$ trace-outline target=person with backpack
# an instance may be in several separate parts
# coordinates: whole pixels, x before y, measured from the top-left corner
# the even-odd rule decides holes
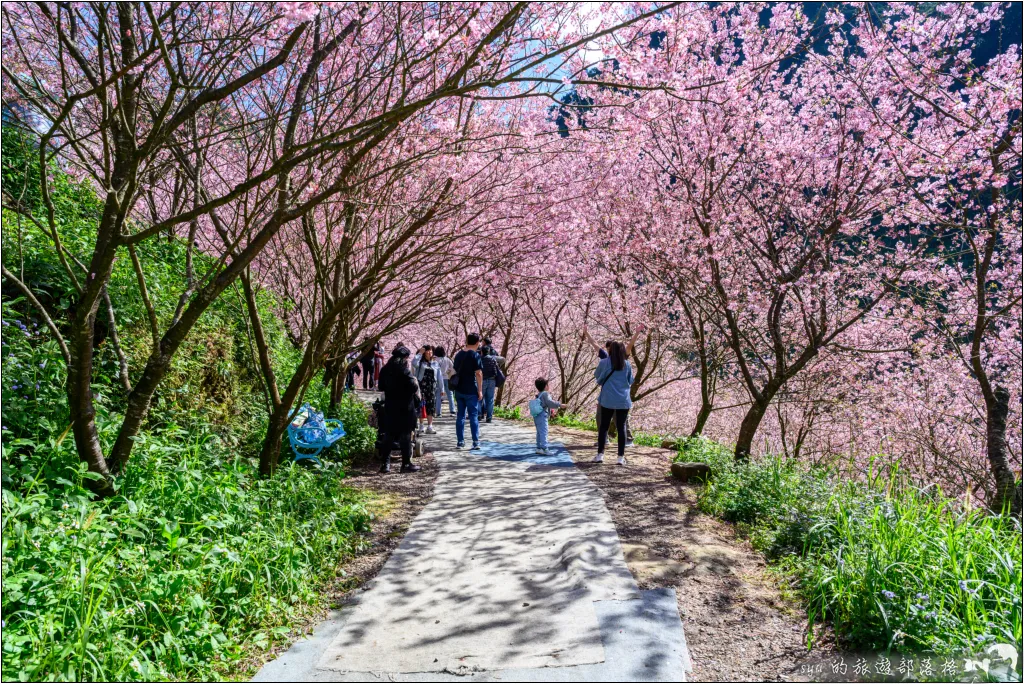
[[[629,410],[632,406],[630,395],[630,387],[634,380],[632,368],[627,357],[626,345],[618,341],[612,341],[607,349],[608,357],[600,360],[595,371],[594,377],[600,388],[599,402],[601,409],[601,419],[598,425],[598,452],[593,462],[602,462],[609,429],[613,419],[617,429],[618,455],[618,465],[625,465],[626,423]]]
[[[374,351],[372,346],[365,351],[359,360],[362,370],[362,386],[364,390],[371,390],[376,389],[374,374]]]
[[[480,408],[480,418],[485,419],[486,423],[491,423],[493,418],[494,403],[496,388],[504,383],[504,375],[500,369],[499,358],[493,347],[486,346],[482,355],[483,401]]]
[[[544,378],[536,378],[535,384],[538,394],[528,405],[530,412],[535,424],[537,434],[536,439],[536,453],[540,455],[548,455],[547,444],[549,410],[563,408],[567,406],[553,399],[547,391],[548,380]]]
[[[479,407],[483,397],[483,364],[479,353],[480,337],[474,333],[467,333],[465,346],[453,357],[453,365],[455,373],[449,381],[454,390],[457,407],[456,428],[457,450],[465,447],[465,421],[468,413],[473,444],[470,450],[479,450]]]

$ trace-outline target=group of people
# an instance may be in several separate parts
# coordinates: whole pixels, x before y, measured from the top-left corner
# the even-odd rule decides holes
[[[346,388],[353,391],[356,387],[355,376],[361,376],[363,390],[373,390],[378,386],[380,374],[385,364],[385,356],[383,347],[379,341],[360,356],[358,351],[351,352],[347,358],[348,368],[346,379]]]
[[[381,472],[390,472],[390,444],[397,442],[403,458],[402,472],[412,472],[420,468],[411,464],[412,434],[435,434],[434,419],[441,416],[446,402],[450,415],[456,416],[457,448],[465,448],[465,421],[469,419],[473,451],[480,448],[480,420],[490,423],[493,419],[495,392],[504,382],[505,377],[501,367],[502,361],[488,339],[470,332],[463,348],[450,358],[443,346],[422,345],[414,353],[402,343],[395,347],[388,362],[384,364],[374,384],[366,389],[376,389],[384,393],[385,399],[380,428],[383,435]],[[378,342],[360,361],[372,356],[380,346]]]
[[[414,352],[401,343],[394,348],[388,361],[375,372],[374,365],[384,355],[379,343],[357,360],[363,368],[364,388],[377,389],[384,394],[384,404],[379,427],[382,433],[382,473],[390,472],[391,443],[397,443],[402,456],[401,472],[414,472],[420,469],[411,462],[413,433],[435,434],[434,418],[441,416],[446,402],[450,414],[455,416],[457,449],[464,449],[466,444],[465,426],[468,418],[472,452],[480,449],[480,421],[490,423],[493,419],[495,392],[505,381],[502,361],[487,338],[474,333],[468,333],[462,348],[450,358],[442,346],[423,345]],[[600,389],[597,412],[598,436],[596,462],[602,462],[608,437],[613,428],[617,439],[618,464],[625,465],[625,448],[632,443],[628,425],[628,413],[632,406],[630,391],[634,378],[629,359],[637,334],[627,343],[611,340],[599,346],[584,327],[583,338],[596,349],[599,359],[593,376]],[[547,392],[547,378],[537,378],[535,382],[536,396],[528,405],[536,428],[537,454],[548,454],[547,436],[550,411],[566,407]],[[371,385],[367,387],[366,375],[371,377]],[[365,359],[369,359],[369,372]]]

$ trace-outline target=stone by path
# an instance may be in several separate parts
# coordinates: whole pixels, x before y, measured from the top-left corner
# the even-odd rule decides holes
[[[641,591],[627,568],[616,531],[600,491],[575,467],[564,448],[547,457],[535,456],[533,429],[502,421],[482,426],[482,451],[455,451],[453,420],[441,419],[438,435],[426,437],[441,468],[432,499],[410,526],[405,537],[380,572],[358,595],[300,642],[261,669],[255,681],[443,681],[469,679],[477,681],[683,681],[689,661],[673,589]]]

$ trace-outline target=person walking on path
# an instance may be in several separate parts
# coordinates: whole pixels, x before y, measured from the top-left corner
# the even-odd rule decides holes
[[[373,375],[374,385],[379,387],[379,376],[386,360],[382,343],[378,340],[373,349],[374,360],[373,363]]]
[[[348,365],[346,379],[346,389],[353,391],[356,390],[355,376],[360,374],[360,369],[358,353],[354,351],[347,354],[346,362]]]
[[[474,332],[466,335],[466,345],[454,356],[453,363],[455,374],[453,380],[457,409],[456,427],[457,449],[465,448],[465,421],[468,413],[473,444],[472,450],[479,450],[479,406],[483,396],[483,366],[478,350],[480,339]]]
[[[530,413],[534,420],[536,431],[536,440],[537,454],[547,455],[548,416],[550,409],[559,409],[566,406],[553,399],[547,391],[548,380],[544,378],[537,378],[534,383],[538,393],[535,399],[529,402]]]
[[[447,356],[445,348],[441,346],[434,347],[434,355],[441,370],[442,382],[442,392],[447,401],[449,416],[455,416],[456,415],[452,388],[449,381],[454,372],[454,367],[451,358]],[[438,413],[440,416],[440,407]]]
[[[412,464],[412,434],[417,426],[417,409],[422,402],[419,387],[410,367],[410,352],[405,346],[399,346],[393,351],[390,359],[381,371],[379,387],[384,394],[384,406],[380,416],[380,429],[383,434],[380,443],[382,461],[380,473],[390,473],[390,459],[393,442],[398,442],[402,457],[401,473],[420,471],[420,466]]]
[[[607,350],[613,342],[610,340],[606,341],[604,348],[597,344],[597,343],[590,334],[586,326],[584,326],[583,333],[583,339],[597,351],[599,360],[609,357]],[[631,357],[637,339],[643,328],[641,325],[634,333],[627,344],[626,349],[627,358]],[[633,436],[627,414],[626,427],[626,447],[634,446]],[[600,425],[602,409],[599,401],[598,403],[595,416],[595,424]],[[617,436],[617,429],[614,423],[610,427],[609,435],[613,436]]]
[[[613,419],[617,427],[618,465],[625,465],[626,421],[632,402],[630,396],[630,387],[633,382],[633,371],[627,357],[626,346],[620,342],[615,341],[610,344],[607,357],[600,360],[595,371],[595,379],[600,388],[599,401],[601,408],[601,417],[598,426],[598,452],[594,459],[594,463],[603,461],[604,454],[609,428]]]
[[[365,390],[372,390],[376,388],[374,380],[374,349],[370,346],[359,360],[362,370],[362,388]]]
[[[440,415],[442,396],[441,368],[434,358],[433,347],[427,346],[421,355],[415,371],[417,381],[419,385],[422,398],[422,405],[421,418],[425,418],[427,425],[425,434],[434,434],[433,421],[435,415]],[[420,426],[421,434],[423,431],[421,422]]]
[[[484,349],[482,357],[483,402],[480,408],[480,418],[485,419],[487,423],[491,423],[493,418],[494,402],[500,368],[497,354],[492,346],[488,345]]]

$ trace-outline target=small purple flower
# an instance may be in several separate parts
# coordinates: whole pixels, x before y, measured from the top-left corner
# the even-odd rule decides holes
[[[930,611],[924,615],[925,618],[931,620],[935,619],[937,616],[937,612],[935,611]]]
[[[929,595],[925,593],[917,593],[915,597],[917,599],[921,601],[928,601],[929,597]]]
[[[887,600],[891,600],[895,598],[895,593],[891,591],[887,590],[883,590],[881,593],[883,597]]]
[[[45,359],[43,362],[40,362],[39,366],[41,369],[46,367],[46,363]]]

